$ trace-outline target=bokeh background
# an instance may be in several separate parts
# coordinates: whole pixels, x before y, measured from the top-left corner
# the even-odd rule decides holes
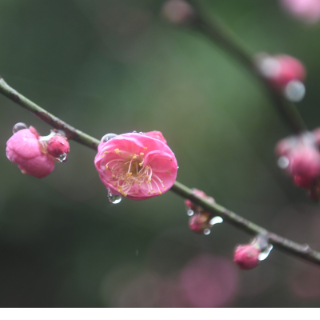
[[[178,180],[190,187],[203,190],[221,204],[275,232],[320,249],[320,208],[305,195],[304,191],[293,186],[289,178],[277,167],[273,149],[276,142],[290,133],[260,86],[242,66],[199,34],[170,25],[161,16],[162,0],[2,0],[0,6],[0,75],[12,86],[29,98],[70,124],[98,138],[109,132],[119,133],[158,130],[163,133],[179,162]],[[237,244],[250,242],[250,236],[225,223],[214,226],[209,236],[198,236],[188,229],[188,219],[182,199],[170,192],[150,200],[137,202],[126,199],[116,206],[108,202],[107,193],[93,165],[95,152],[72,141],[68,162],[57,165],[53,173],[42,180],[21,174],[20,170],[6,159],[5,147],[15,123],[22,122],[35,126],[42,135],[47,135],[51,128],[1,95],[0,100],[0,169],[0,307],[320,307],[320,269],[275,250],[259,267],[250,271],[240,271],[232,264],[233,250]],[[306,98],[297,106],[311,129],[320,125],[319,93],[320,69],[320,25],[305,25],[286,14],[276,0],[198,0],[208,15],[214,15],[226,24],[251,52],[287,53],[302,60],[308,70]]]

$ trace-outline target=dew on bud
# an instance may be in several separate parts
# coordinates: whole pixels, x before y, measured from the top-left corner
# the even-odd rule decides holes
[[[268,257],[270,253],[273,248],[273,245],[269,245],[259,254],[258,259],[259,261],[263,261],[264,260]]]
[[[112,139],[118,135],[113,133],[109,133],[105,135],[101,138],[101,142],[106,142]]]
[[[216,225],[214,224],[222,223],[223,221],[223,219],[219,216],[215,216],[217,217],[213,217],[210,221],[211,222],[209,222],[211,226]]]
[[[122,196],[120,195],[116,195],[112,194],[110,190],[108,188],[108,195],[107,195],[109,202],[111,202],[113,204],[117,204],[121,202],[122,198]]]
[[[283,156],[281,156],[278,160],[277,162],[278,166],[282,169],[286,169],[289,165],[289,159],[287,157]]]
[[[67,159],[67,153],[64,153],[60,155],[57,159],[60,163],[65,162]]]
[[[290,101],[295,102],[299,102],[304,98],[306,90],[304,84],[301,82],[297,80],[291,80],[286,86],[284,90],[284,94],[286,98]]]
[[[27,126],[27,125],[21,122],[17,123],[13,126],[12,132],[13,130],[13,134],[14,134],[19,131],[25,129],[29,128]]]
[[[205,229],[203,232],[204,235],[209,235],[211,232],[211,230],[209,229]]]
[[[189,216],[193,216],[194,212],[194,211],[190,209],[188,210],[187,211],[187,215]]]

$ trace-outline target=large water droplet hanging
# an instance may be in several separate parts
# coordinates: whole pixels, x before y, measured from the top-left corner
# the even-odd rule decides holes
[[[224,222],[223,221],[223,219],[219,216],[215,216],[217,217],[213,217],[210,221],[210,225],[212,226],[216,224]]]
[[[106,142],[112,139],[118,135],[113,133],[109,133],[105,135],[101,138],[101,142]]]
[[[203,233],[205,234],[203,235],[209,235],[211,233],[210,229],[205,229]]]
[[[13,126],[13,130],[12,128],[13,133],[15,133],[21,130],[29,128],[27,126],[27,125],[21,122],[17,123]]]
[[[265,250],[264,250],[259,254],[258,259],[261,261],[265,260],[269,255],[271,251],[273,248],[273,246],[272,245],[268,245]]]
[[[278,166],[282,169],[286,169],[289,165],[289,159],[287,157],[283,156],[281,156],[278,160],[277,162]]]
[[[121,202],[122,198],[122,196],[120,195],[115,195],[110,192],[110,190],[108,190],[108,198],[109,202],[111,202],[113,204],[117,204]]]
[[[67,155],[68,154],[64,153],[60,155],[59,158],[57,158],[60,163],[61,161],[61,163],[66,161],[67,159]]]

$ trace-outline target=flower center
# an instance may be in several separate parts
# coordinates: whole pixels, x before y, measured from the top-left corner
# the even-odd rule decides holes
[[[153,171],[150,165],[144,165],[144,153],[141,153],[139,156],[135,154],[121,159],[114,159],[105,164],[105,169],[106,169],[112,172],[112,178],[111,180],[114,187],[117,188],[118,192],[124,196],[127,196],[128,193],[134,194],[138,194],[139,187],[143,186],[147,188],[149,194],[159,192],[157,193],[162,194],[160,187],[161,185],[165,189],[163,182]],[[123,155],[125,152],[116,149],[115,152],[120,155]]]

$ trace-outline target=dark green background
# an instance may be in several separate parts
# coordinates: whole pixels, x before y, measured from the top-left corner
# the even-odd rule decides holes
[[[300,242],[307,242],[320,250],[320,209],[277,168],[273,149],[276,142],[290,133],[260,86],[243,67],[201,35],[169,25],[160,16],[162,0],[2,0],[0,6],[0,74],[12,87],[68,123],[98,138],[109,132],[122,133],[126,132],[160,130],[175,153],[180,167],[178,180],[190,187],[196,187],[213,196],[216,201],[264,227]],[[50,128],[35,117],[5,98],[0,96],[0,146],[3,151],[0,160],[0,307],[171,307],[170,302],[158,304],[137,296],[146,297],[153,294],[155,286],[139,286],[139,279],[150,273],[175,284],[177,275],[186,263],[199,254],[206,253],[232,261],[234,246],[251,241],[246,234],[225,223],[214,227],[210,236],[198,236],[189,230],[183,200],[170,192],[151,200],[138,202],[126,200],[117,205],[108,204],[106,189],[100,181],[93,163],[95,152],[71,141],[71,152],[66,163],[57,165],[52,174],[41,180],[21,174],[17,167],[6,159],[5,146],[14,124],[20,121],[35,126],[42,135],[47,135]],[[319,125],[320,25],[306,26],[284,13],[276,0],[202,0],[201,4],[208,15],[213,14],[226,24],[253,54],[263,51],[273,54],[287,53],[302,60],[308,71],[306,99],[297,106],[311,130]],[[274,250],[266,261],[252,271],[236,271],[238,279],[236,292],[225,306],[240,307],[320,307],[320,269]],[[127,289],[134,280],[136,289]]]

